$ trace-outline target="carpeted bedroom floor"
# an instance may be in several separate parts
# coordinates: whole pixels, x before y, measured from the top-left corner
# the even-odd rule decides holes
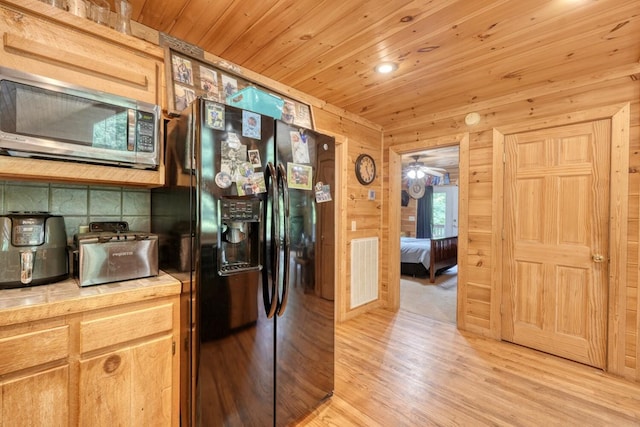
[[[457,272],[457,266],[444,272],[440,275],[436,277],[435,283],[431,284],[428,277],[424,278],[416,278],[404,275],[401,276],[400,295],[400,309],[452,324],[456,323]]]

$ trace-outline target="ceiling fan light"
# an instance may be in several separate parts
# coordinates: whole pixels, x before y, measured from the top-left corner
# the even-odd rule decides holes
[[[412,169],[407,172],[407,174],[408,178],[413,179],[415,179],[417,175],[415,170],[413,169]]]
[[[421,179],[425,177],[425,172],[421,170],[418,170],[416,174],[418,179]]]

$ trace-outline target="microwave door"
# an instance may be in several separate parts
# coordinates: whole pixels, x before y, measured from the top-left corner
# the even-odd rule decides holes
[[[89,162],[155,168],[158,164],[157,138],[159,133],[158,107],[145,111],[138,109],[132,100],[120,101],[116,96],[111,103],[104,94],[97,96],[89,92],[69,91],[62,87],[45,87],[34,82],[27,83],[3,78],[0,82],[0,147],[6,154],[37,157],[83,160]]]

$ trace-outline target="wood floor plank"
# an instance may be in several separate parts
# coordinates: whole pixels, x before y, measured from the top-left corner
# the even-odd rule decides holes
[[[395,314],[380,308],[341,324],[336,327],[336,382],[334,396],[298,425],[303,426],[453,426],[640,426],[640,385],[605,373],[597,369],[523,347],[458,331],[454,325],[404,311]]]

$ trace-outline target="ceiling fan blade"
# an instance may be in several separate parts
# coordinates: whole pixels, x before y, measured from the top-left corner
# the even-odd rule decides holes
[[[439,177],[443,177],[444,175],[444,173],[438,171],[431,168],[426,167],[421,170],[426,174],[431,175]]]

